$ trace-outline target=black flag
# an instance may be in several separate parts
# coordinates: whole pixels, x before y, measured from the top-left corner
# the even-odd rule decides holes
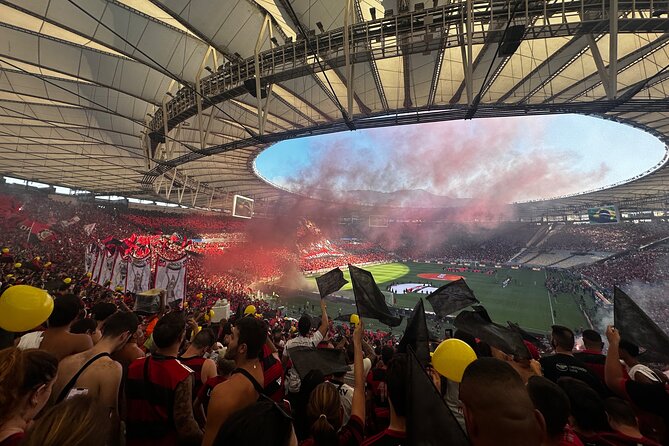
[[[316,370],[320,372],[325,376],[348,371],[349,367],[346,361],[346,355],[344,350],[306,347],[296,347],[289,349],[290,358],[301,379],[304,378],[311,371]]]
[[[400,325],[402,318],[396,316],[391,313],[386,304],[384,295],[377,286],[371,273],[367,271],[349,264],[349,269],[357,308],[359,316],[375,319],[391,327],[395,327]]]
[[[480,314],[474,311],[463,311],[454,319],[454,326],[459,329],[504,352],[508,354],[513,355],[519,359],[531,359],[530,353],[524,343],[522,337],[519,333],[501,325],[488,321]]]
[[[416,305],[410,318],[407,323],[407,325],[398,347],[398,352],[402,353],[406,353],[409,346],[413,349],[421,365],[425,367],[430,363],[429,334],[425,316],[423,300],[419,297],[419,301]]]
[[[468,306],[479,303],[478,299],[474,295],[473,291],[468,287],[463,278],[454,281],[440,287],[426,297],[433,308],[438,317],[444,318],[449,315]]]
[[[408,362],[408,387],[407,401],[408,405],[407,422],[407,444],[418,446],[446,445],[453,446],[466,446],[470,444],[466,435],[434,385],[431,379],[421,365],[414,352],[409,347]]]
[[[342,288],[345,284],[349,283],[344,278],[343,272],[338,268],[335,268],[321,276],[316,278],[316,280],[321,298],[323,298],[328,295]]]
[[[614,289],[614,325],[620,332],[622,338],[627,340],[652,352],[654,356],[658,356],[666,359],[669,355],[669,337],[626,293],[616,286]]]
[[[234,319],[234,321],[239,321],[243,316],[244,308],[242,303],[240,302],[237,307]]]
[[[519,333],[525,342],[526,340],[537,347],[541,349],[545,347],[539,339],[533,335],[523,329],[516,323],[510,321],[506,321],[510,329]]]

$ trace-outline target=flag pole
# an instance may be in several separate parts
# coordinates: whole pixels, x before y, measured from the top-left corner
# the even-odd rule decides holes
[[[31,242],[30,241],[30,236],[32,232],[34,225],[35,222],[33,221],[29,230],[29,232],[27,238],[27,243]]]

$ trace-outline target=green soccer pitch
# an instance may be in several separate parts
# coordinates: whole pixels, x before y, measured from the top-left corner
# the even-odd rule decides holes
[[[559,324],[575,329],[588,327],[586,319],[580,310],[573,295],[560,294],[555,298],[550,297],[544,285],[545,277],[544,271],[535,271],[527,269],[512,269],[502,268],[497,270],[495,275],[469,272],[459,273],[449,273],[462,276],[495,322],[506,325],[506,321],[515,322],[527,329],[538,332],[548,332],[552,324]],[[380,289],[384,291],[392,283],[430,283],[436,288],[448,282],[420,278],[417,274],[437,274],[444,273],[443,268],[451,265],[444,265],[433,263],[423,263],[408,262],[386,264],[362,267],[372,273]],[[426,294],[409,293],[396,295],[396,307],[413,308],[419,297],[426,297]],[[355,312],[355,306],[328,301],[328,312],[332,318],[341,310],[342,314]],[[339,294],[352,296],[350,283],[343,287]],[[387,329],[387,327],[370,321],[370,328]],[[511,276],[511,281],[506,287],[502,287],[502,280]],[[346,279],[351,281],[347,268],[342,268]],[[307,278],[315,290],[315,278]],[[313,313],[318,313],[318,302],[312,302],[315,306]],[[284,302],[289,304],[297,302],[287,297]],[[426,300],[425,310],[430,311],[431,307]],[[401,330],[404,324],[392,331]]]

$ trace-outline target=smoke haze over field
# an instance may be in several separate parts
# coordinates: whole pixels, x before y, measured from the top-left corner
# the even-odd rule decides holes
[[[464,126],[457,122],[387,128],[334,136],[323,140],[313,140],[309,161],[285,180],[290,189],[309,195],[332,191],[331,199],[349,190],[395,191],[423,189],[450,198],[471,198],[475,201],[506,203],[534,198],[579,192],[589,187],[593,177],[605,177],[609,168],[603,161],[596,167],[584,170],[580,165],[583,157],[574,151],[551,147],[541,147],[544,127],[539,125],[529,127],[520,120],[485,119],[477,122],[475,126]]]

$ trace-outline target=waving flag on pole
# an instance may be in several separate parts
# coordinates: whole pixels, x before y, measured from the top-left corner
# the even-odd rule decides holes
[[[403,353],[407,353],[408,348],[411,347],[420,363],[423,367],[427,367],[430,362],[429,333],[425,315],[423,300],[419,297],[419,301],[416,305],[406,327],[404,334],[401,339],[398,348],[398,352]]]
[[[343,272],[338,267],[333,269],[325,274],[321,276],[316,278],[316,280],[321,298],[322,298],[341,289],[344,285],[348,283],[344,278]]]
[[[624,291],[617,287],[614,287],[614,325],[620,332],[622,338],[648,350],[658,357],[664,359],[669,358],[669,337]]]
[[[372,275],[370,272],[349,264],[349,269],[357,308],[359,316],[375,319],[391,327],[395,327],[400,325],[402,318],[396,316],[391,313],[386,304],[385,297],[376,284]]]
[[[473,291],[469,288],[463,278],[454,281],[440,287],[426,297],[429,302],[438,316],[444,318],[449,315],[468,306],[479,303],[478,299],[474,295]]]

